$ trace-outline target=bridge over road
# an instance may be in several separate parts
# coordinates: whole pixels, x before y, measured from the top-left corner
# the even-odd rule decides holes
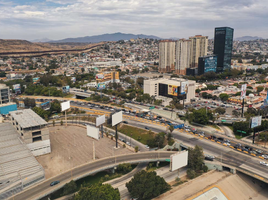
[[[164,151],[151,151],[153,152],[148,152],[136,153],[118,156],[114,156],[102,159],[87,163],[83,165],[76,167],[71,170],[67,171],[49,179],[48,179],[13,196],[9,199],[19,200],[26,199],[39,199],[48,195],[57,190],[61,188],[67,183],[72,180],[77,180],[92,174],[108,169],[110,169],[123,163],[136,163],[147,162],[166,161],[166,159],[170,159],[170,155],[174,154],[176,152]],[[51,187],[50,184],[53,181],[61,181],[58,185]]]

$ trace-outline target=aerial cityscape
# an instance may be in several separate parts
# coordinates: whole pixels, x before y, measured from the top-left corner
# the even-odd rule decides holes
[[[188,1],[137,1],[37,0],[8,1],[4,0],[0,2],[0,162],[0,199],[27,200],[99,200],[146,200],[150,199],[163,200],[268,200],[268,150],[266,146],[268,131],[268,37],[265,23],[267,6],[258,1],[216,2],[202,0]]]

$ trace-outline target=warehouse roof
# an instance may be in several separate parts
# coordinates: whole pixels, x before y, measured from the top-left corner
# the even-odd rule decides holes
[[[17,122],[22,128],[26,128],[38,126],[43,125],[47,125],[47,122],[32,110],[30,109],[26,109],[22,110],[14,111],[10,112],[10,114]]]

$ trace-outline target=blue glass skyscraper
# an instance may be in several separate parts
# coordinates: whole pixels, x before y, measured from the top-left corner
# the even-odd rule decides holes
[[[231,67],[232,50],[233,46],[233,35],[234,29],[229,27],[217,27],[219,28],[215,28],[214,41],[214,54],[217,55],[217,72],[222,72],[227,69],[229,70]]]

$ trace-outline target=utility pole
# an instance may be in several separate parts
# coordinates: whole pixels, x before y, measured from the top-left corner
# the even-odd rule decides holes
[[[244,109],[244,99],[243,97],[242,108],[241,116],[243,119]]]
[[[93,143],[93,159],[95,162],[95,149],[94,140]]]
[[[118,148],[118,136],[117,127],[117,123],[115,126],[116,133],[115,138],[116,136],[116,148]]]
[[[65,116],[66,128],[67,126],[67,113],[65,109]]]

